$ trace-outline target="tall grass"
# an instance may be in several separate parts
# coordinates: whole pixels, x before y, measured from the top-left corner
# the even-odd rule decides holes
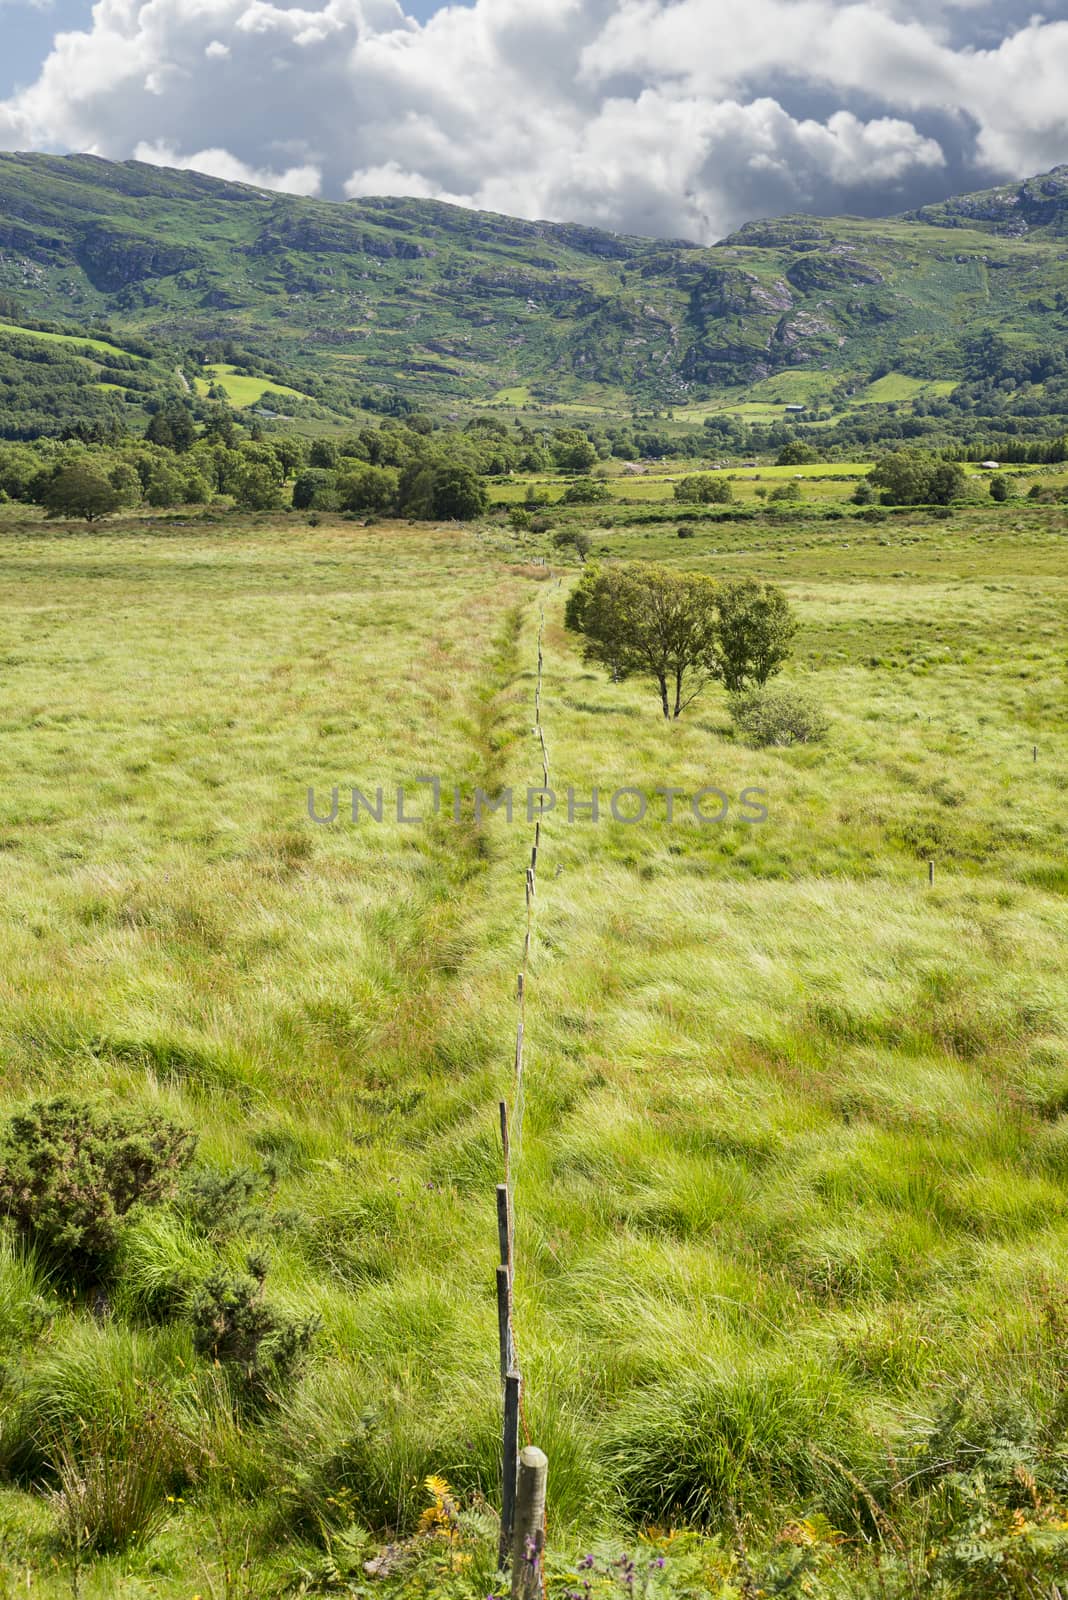
[[[548,603],[543,719],[558,787],[766,787],[768,825],[667,823],[657,801],[643,827],[567,822],[563,800],[543,825],[528,994],[525,1111],[516,1143],[516,1316],[531,1433],[551,1451],[551,1524],[562,1541],[656,1517],[766,1528],[807,1511],[864,1524],[856,1502],[886,1481],[888,1453],[930,1435],[944,1400],[966,1390],[989,1416],[999,1393],[1053,1431],[1062,1377],[1056,1288],[1066,1262],[1067,925],[1062,890],[1064,540],[1048,513],[1022,511],[1019,532],[977,514],[946,525],[718,527],[679,547],[660,532],[601,530],[608,548],[786,583],[803,624],[790,677],[827,710],[824,744],[753,752],[733,741],[726,702],[714,692],[666,729],[646,688],[589,673],[561,626],[563,593],[522,577],[523,547],[500,532],[254,526],[13,539],[0,562],[10,709],[3,729],[23,793],[0,803],[6,898],[0,921],[0,1036],[8,1101],[79,1084],[195,1125],[203,1168],[258,1172],[258,1217],[228,1232],[181,1205],[139,1218],[124,1234],[114,1290],[98,1308],[58,1301],[27,1260],[0,1252],[1,1464],[25,1497],[37,1482],[91,1494],[80,1438],[138,1439],[138,1419],[162,1406],[175,1446],[168,1469],[189,1486],[130,1567],[169,1600],[186,1600],[215,1516],[255,1525],[255,1584],[281,1583],[276,1564],[346,1516],[381,1536],[410,1531],[425,1504],[422,1477],[440,1470],[465,1497],[496,1497],[498,1405],[494,1292],[497,1101],[509,1090],[529,829],[503,822],[314,826],[303,811],[308,783],[393,787],[432,772],[461,785],[536,782],[541,763],[529,730],[537,604]],[[271,1302],[323,1322],[306,1373],[268,1417],[241,1419],[183,1324],[193,1290],[217,1262],[238,1271],[250,1247],[268,1251]],[[92,1484],[96,1504],[137,1502],[132,1481]],[[119,1557],[99,1558],[101,1594]]]

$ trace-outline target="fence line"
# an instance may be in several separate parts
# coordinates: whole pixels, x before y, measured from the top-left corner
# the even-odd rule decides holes
[[[514,1243],[516,1174],[522,1160],[524,1097],[524,1058],[529,967],[537,888],[537,872],[545,795],[540,795],[533,841],[524,879],[525,921],[521,961],[516,982],[517,1012],[511,1102],[499,1102],[504,1183],[497,1186],[497,1214],[500,1263],[497,1273],[499,1354],[503,1399],[501,1528],[498,1565],[504,1570],[512,1558],[516,1526],[517,1485],[520,1468],[519,1433],[521,1428],[528,1448],[532,1445],[524,1410],[520,1354],[514,1318],[515,1247]],[[533,731],[539,741],[544,789],[549,787],[549,755],[541,720],[544,654],[545,605],[542,601],[539,618]],[[525,1571],[514,1565],[513,1582],[522,1583],[524,1594],[532,1593],[528,1551]],[[544,1488],[542,1484],[540,1506],[541,1529],[536,1564],[539,1569],[544,1534]],[[537,1593],[542,1589],[539,1571]]]

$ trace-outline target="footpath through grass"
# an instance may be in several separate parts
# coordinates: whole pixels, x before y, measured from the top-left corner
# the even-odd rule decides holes
[[[269,520],[79,531],[9,524],[0,555],[6,787],[0,813],[0,1021],[4,1109],[64,1089],[164,1110],[198,1130],[200,1166],[257,1178],[253,1204],[214,1231],[169,1208],[133,1227],[105,1307],[80,1304],[14,1250],[0,1255],[0,1592],[92,1597],[365,1593],[364,1563],[387,1538],[412,1534],[441,1473],[465,1507],[451,1538],[448,1512],[378,1592],[483,1597],[491,1590],[499,1399],[494,1296],[497,1102],[509,1087],[528,837],[522,802],[541,772],[531,721],[538,606],[547,604],[543,717],[559,801],[543,825],[527,1012],[526,1108],[517,1173],[517,1305],[531,1431],[550,1456],[551,1593],[633,1593],[616,1558],[654,1525],[636,1560],[647,1593],[882,1595],[1053,1595],[1064,1565],[1068,1190],[1068,964],[1064,654],[1068,585],[1064,512],[1023,508],[936,523],[716,526],[683,543],[665,530],[598,530],[606,550],[783,583],[802,623],[789,680],[810,690],[832,719],[824,745],[760,752],[736,744],[718,691],[666,726],[650,690],[588,670],[561,622],[565,592],[532,563],[547,541],[505,532]],[[307,1373],[261,1415],[243,1414],[169,1302],[168,1287],[265,1251],[271,1301],[323,1321]],[[133,1421],[150,1406],[176,1441],[165,1513],[143,1545],[72,1560],[59,1539],[48,1440],[94,1428],[129,1462]],[[463,821],[397,822],[396,785],[426,814],[431,774],[463,791]],[[470,818],[474,785],[515,787],[517,820]],[[383,822],[345,820],[350,786],[385,790]],[[685,798],[714,784],[728,800],[723,824],[698,826]],[[613,821],[608,796],[626,786],[649,797],[642,823]],[[767,823],[742,820],[744,788],[766,790]],[[340,787],[338,822],[308,820],[307,786],[324,812]],[[567,786],[602,814],[567,816]],[[658,787],[682,790],[671,823]]]

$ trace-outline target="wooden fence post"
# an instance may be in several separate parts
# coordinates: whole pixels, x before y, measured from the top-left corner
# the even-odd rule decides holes
[[[513,1369],[507,1374],[505,1382],[502,1465],[502,1503],[498,1564],[500,1571],[506,1570],[511,1556],[514,1532],[518,1463],[518,1445],[520,1390],[521,1381],[519,1372]]]
[[[496,1187],[499,1244],[501,1265],[511,1269],[511,1238],[512,1234],[508,1185],[501,1184]]]
[[[502,1385],[506,1380],[507,1375],[513,1366],[513,1359],[511,1325],[511,1275],[508,1266],[498,1266],[496,1274],[500,1356],[500,1369]]]
[[[928,879],[929,885],[933,886],[934,882],[935,867],[933,859],[928,862]]]
[[[541,1572],[544,1543],[545,1510],[548,1461],[544,1453],[536,1446],[528,1445],[520,1453],[517,1481],[511,1591],[512,1600],[540,1600],[542,1592]]]

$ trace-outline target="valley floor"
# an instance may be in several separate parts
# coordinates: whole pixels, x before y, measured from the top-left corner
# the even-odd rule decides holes
[[[0,1035],[3,1111],[49,1093],[105,1094],[169,1113],[198,1131],[200,1166],[250,1174],[250,1212],[211,1232],[164,1208],[131,1227],[105,1312],[94,1314],[12,1249],[0,1257],[0,1595],[209,1597],[371,1592],[484,1597],[491,1590],[499,1415],[495,1297],[498,1100],[510,1095],[529,843],[524,797],[542,776],[532,717],[538,627],[544,610],[542,718],[558,802],[542,825],[527,994],[524,1108],[516,1149],[516,1326],[526,1375],[525,1423],[550,1457],[550,1594],[642,1592],[613,1561],[648,1529],[709,1528],[708,1537],[646,1538],[637,1566],[646,1594],[813,1595],[1058,1595],[1068,1567],[1068,1288],[1067,525],[1062,507],[930,519],[709,527],[685,544],[662,530],[597,530],[603,550],[783,584],[802,624],[787,677],[820,700],[832,724],[825,743],[769,752],[735,743],[720,690],[666,726],[651,689],[588,669],[561,621],[572,568],[529,533],[262,517],[69,529],[8,521],[0,533],[4,788],[0,811]],[[73,1560],[59,1540],[45,1439],[98,1425],[117,1442],[145,1399],[198,1447],[161,1523],[141,1548]],[[322,1321],[305,1373],[261,1415],[240,1416],[160,1289],[265,1250],[271,1302]],[[428,1536],[400,1577],[367,1580],[362,1562],[420,1522],[430,1473],[449,1480],[465,1518],[455,1540]],[[396,787],[425,815],[431,774],[463,792],[462,820],[396,821]],[[699,826],[687,798],[711,785],[729,798],[725,822]],[[517,809],[472,822],[472,791],[508,785]],[[650,797],[641,823],[613,821],[607,796],[627,786]],[[383,822],[345,815],[352,786],[385,793]],[[308,819],[308,786],[323,812],[337,784],[341,813],[329,826]],[[763,789],[768,821],[746,821],[737,797]],[[602,813],[567,816],[567,787]],[[669,823],[661,787],[683,791]]]

